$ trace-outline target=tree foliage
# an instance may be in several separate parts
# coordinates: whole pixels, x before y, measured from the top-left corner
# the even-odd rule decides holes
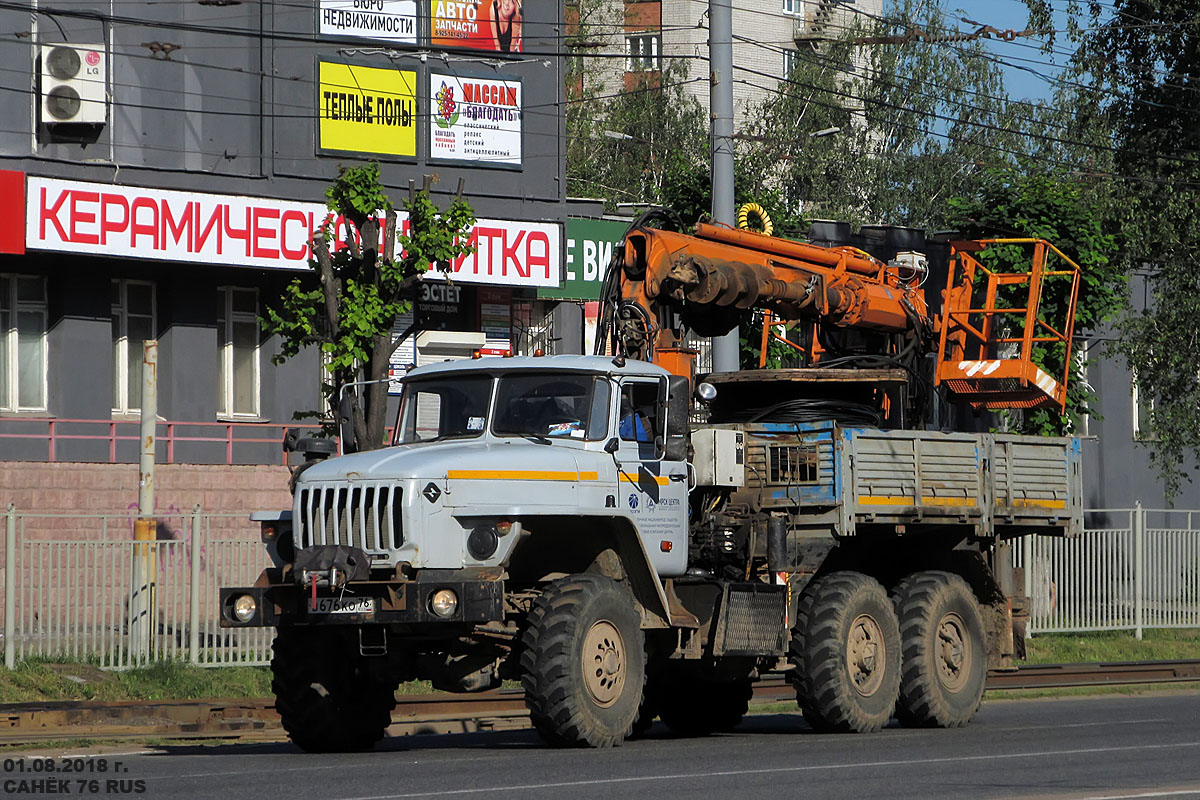
[[[793,202],[803,203],[804,215],[860,223],[884,223],[938,229],[944,226],[948,198],[970,193],[975,179],[990,167],[1012,166],[1029,150],[1024,131],[1038,128],[1042,109],[1035,103],[1008,101],[1000,68],[987,55],[982,42],[908,41],[902,44],[855,44],[856,39],[952,28],[938,4],[901,0],[883,18],[846,30],[839,40],[798,51],[790,77],[755,112],[751,127],[758,136],[739,157],[739,168],[751,169]],[[841,128],[835,135],[812,136],[832,128]]]
[[[389,360],[398,343],[391,340],[396,317],[412,308],[411,291],[430,268],[448,271],[453,262],[472,250],[467,238],[475,220],[471,206],[459,194],[443,212],[430,197],[430,180],[402,203],[408,214],[407,232],[396,233],[397,214],[380,181],[378,163],[342,169],[326,193],[330,216],[312,240],[311,274],[291,281],[277,304],[268,306],[261,323],[265,331],[281,337],[281,349],[272,359],[279,364],[312,345],[320,346],[328,376],[321,386],[330,414],[336,419],[343,388],[357,381],[373,382],[346,394],[351,404],[354,442],[342,442],[346,450],[382,447],[385,427]]]
[[[1200,16],[1191,0],[1116,0],[1112,3],[1072,3],[1067,16],[1067,37],[1075,52],[1062,84],[1060,104],[1071,104],[1070,137],[1085,144],[1079,169],[1093,175],[1107,192],[1108,216],[1116,234],[1118,263],[1132,276],[1146,281],[1148,299],[1118,322],[1116,350],[1123,355],[1139,387],[1139,396],[1155,400],[1147,410],[1145,440],[1170,496],[1177,492],[1200,455],[1200,347],[1196,347],[1196,320],[1200,315],[1200,279],[1193,263],[1200,244],[1200,111],[1195,101],[1200,71]],[[1032,18],[1051,30],[1055,25],[1048,2],[1028,0]]]
[[[573,102],[567,113],[568,158],[567,173],[569,194],[580,197],[603,198],[612,210],[619,203],[659,203],[664,187],[676,173],[707,161],[707,120],[698,102],[684,90],[678,79],[682,64],[675,62],[661,72],[643,73],[636,85],[613,96],[592,95]]]
[[[1043,238],[1054,244],[1080,267],[1081,278],[1075,317],[1075,332],[1093,331],[1116,315],[1123,305],[1125,283],[1123,270],[1114,260],[1116,247],[1113,233],[1106,232],[1101,205],[1094,197],[1090,199],[1079,183],[1054,174],[1041,175],[994,168],[978,178],[970,195],[949,200],[949,225],[968,238]],[[1086,363],[1072,352],[1066,411],[1062,414],[1047,409],[1004,415],[1011,429],[1026,433],[1060,435],[1072,432],[1085,414],[1094,414],[1095,393],[1085,380]],[[1023,272],[1029,270],[1029,247],[1013,245],[983,251],[993,262],[985,265],[996,272]],[[1069,294],[1065,278],[1043,285],[1042,314],[1049,320],[1065,319]],[[1050,375],[1061,375],[1066,364],[1067,354],[1065,345],[1035,347],[1035,361]]]

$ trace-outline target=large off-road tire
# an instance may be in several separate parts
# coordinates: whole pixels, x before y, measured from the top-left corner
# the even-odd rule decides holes
[[[961,577],[948,572],[928,571],[909,575],[893,590],[893,599],[900,624],[902,655],[901,685],[896,714],[902,724],[915,727],[959,727],[967,724],[979,708],[987,676],[987,657],[982,616],[973,593]]]
[[[870,732],[879,730],[890,718],[897,700],[900,680],[900,640],[897,619],[887,594],[879,583],[872,578],[856,572],[834,572],[821,577],[806,589],[800,600],[792,646],[797,699],[806,721],[816,730],[824,732]]]
[[[753,689],[749,679],[719,682],[672,674],[667,672],[654,695],[661,720],[675,734],[686,736],[699,736],[731,731],[739,725],[747,712]]]
[[[365,668],[363,657],[334,632],[303,628],[279,629],[273,645],[272,688],[276,698],[275,706],[292,741],[307,752],[349,752],[367,750],[383,737],[391,719],[391,711],[396,706],[394,684],[380,681]]]
[[[807,629],[814,598],[819,584],[815,578],[809,582],[797,600],[796,618],[792,628],[792,634],[789,646],[789,661],[792,667],[788,675],[796,694],[798,704],[803,711],[806,698],[810,696],[806,679],[807,673],[804,644],[805,638],[804,634]]]
[[[598,575],[580,574],[552,582],[533,605],[522,640],[523,650],[521,658],[522,681],[533,726],[548,743],[564,746],[610,747],[620,745],[631,732],[643,698],[645,669],[644,640],[632,595],[615,581]]]

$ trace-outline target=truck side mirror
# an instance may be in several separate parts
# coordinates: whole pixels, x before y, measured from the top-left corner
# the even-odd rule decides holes
[[[656,443],[656,451],[661,453],[664,459],[670,461],[685,461],[687,457],[688,442],[687,438],[691,399],[690,382],[686,376],[672,375],[668,377],[665,393],[660,398],[665,406],[663,413],[665,438]]]
[[[620,438],[614,437],[605,442],[604,451],[609,454],[616,453],[620,447]]]
[[[685,436],[688,432],[688,424],[690,413],[690,404],[691,398],[690,383],[687,377],[683,376],[671,375],[669,379],[669,389],[666,401],[666,419],[665,432],[669,442],[672,437]]]

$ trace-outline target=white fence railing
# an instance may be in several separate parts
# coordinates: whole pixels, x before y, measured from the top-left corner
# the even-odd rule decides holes
[[[200,666],[269,664],[272,630],[219,628],[218,588],[225,585],[252,585],[268,561],[256,524],[249,521],[246,514],[204,514],[198,507],[191,512],[175,512],[156,519],[156,540],[140,541],[133,539],[133,517],[23,513],[11,508],[5,513],[4,586],[4,655],[7,668],[26,657],[90,659],[103,668],[122,669],[166,659],[183,659]]]
[[[218,587],[252,584],[268,561],[256,526],[243,515],[177,511],[157,520],[157,540],[135,541],[132,516],[28,514],[11,508],[3,516],[5,525],[3,613],[5,666],[27,657],[90,659],[103,668],[122,669],[163,659],[183,659],[201,666],[268,664],[273,632],[269,629],[225,629],[219,628]],[[1024,568],[1025,592],[1032,604],[1031,633],[1133,630],[1140,637],[1144,628],[1200,627],[1200,512],[1150,510],[1141,508],[1088,511],[1084,536],[1075,539],[1029,536],[1013,548],[1015,565]]]
[[[1139,505],[1132,509],[1087,511],[1084,535],[1076,539],[1028,536],[1014,550],[1016,566],[1024,568],[1025,594],[1032,600],[1030,633],[1080,632],[1106,630],[1133,630],[1140,639],[1145,628],[1200,627],[1200,511],[1145,509]]]

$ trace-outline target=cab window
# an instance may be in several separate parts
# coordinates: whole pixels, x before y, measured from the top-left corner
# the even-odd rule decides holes
[[[626,441],[634,441],[640,444],[653,444],[658,433],[656,409],[659,391],[659,382],[627,382],[622,384],[619,420],[619,436]]]
[[[492,433],[503,436],[529,436],[597,441],[607,436],[607,411],[611,395],[608,381],[596,375],[573,375],[538,373],[516,373],[501,376],[498,383],[495,416]]]

